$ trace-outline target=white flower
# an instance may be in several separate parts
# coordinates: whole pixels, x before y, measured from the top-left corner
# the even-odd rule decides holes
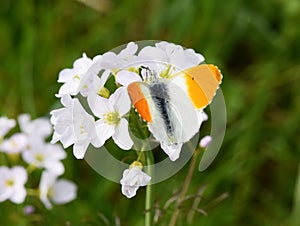
[[[28,140],[26,135],[22,133],[16,133],[9,138],[4,140],[0,146],[1,151],[12,154],[15,153],[19,153],[25,150],[26,147],[28,143]]]
[[[50,112],[51,116],[51,122],[54,126],[54,132],[53,137],[51,142],[54,143],[60,140],[63,145],[65,149],[66,148],[73,144],[73,153],[76,158],[82,159],[90,143],[96,147],[100,147],[101,143],[97,136],[95,129],[95,121],[93,117],[86,112],[82,106],[77,98],[72,99],[69,95],[64,95],[61,99],[62,104],[66,107],[57,109]]]
[[[128,169],[127,169],[123,172],[123,176],[120,182],[122,186],[121,191],[122,189],[122,193],[128,198],[131,198],[135,196],[137,191],[140,186],[145,186],[150,182],[151,178],[151,177],[142,171],[141,167],[137,166],[134,166]]]
[[[109,97],[109,90],[106,88],[104,86],[110,74],[110,72],[109,70],[105,70],[101,76],[100,78],[98,75],[99,74],[91,74],[87,80],[85,82],[86,84],[84,92],[81,92],[82,95],[88,98],[94,98],[94,96],[99,95],[106,98]]]
[[[35,139],[39,137],[40,138],[44,139],[48,137],[52,132],[52,127],[50,122],[49,119],[45,118],[38,118],[34,120],[31,121],[31,118],[29,114],[21,114],[18,118],[19,125],[22,132],[26,134],[30,137],[32,137]]]
[[[162,41],[163,42],[155,43],[155,47],[151,46],[146,46],[139,52],[138,56],[149,62],[148,66],[153,70],[153,69],[160,74],[170,66],[172,66],[171,70],[174,70],[174,72],[192,67],[197,65],[204,61],[204,57],[201,54],[197,53],[192,49],[183,49],[183,47],[175,44]]]
[[[132,65],[135,61],[137,56],[135,54],[138,48],[137,44],[133,43],[135,42],[131,42],[127,44],[126,48],[122,50],[119,54],[115,54],[114,52],[108,52],[102,55],[102,64],[103,68],[113,71],[117,71],[126,67],[128,67]]]
[[[199,145],[201,146],[199,147],[205,148],[211,143],[212,139],[212,137],[210,136],[206,136],[202,138]]]
[[[82,57],[76,60],[73,65],[73,68],[69,69],[70,68],[64,69],[59,73],[59,77],[58,82],[60,83],[64,83],[60,88],[59,93],[55,96],[60,97],[65,94],[74,95],[78,94],[79,90],[80,92],[81,81],[84,75],[93,63],[93,62],[94,61],[87,57],[85,53],[84,53]]]
[[[9,199],[13,202],[19,204],[23,202],[26,196],[26,190],[24,186],[24,185],[27,181],[27,175],[26,171],[23,167],[19,166],[16,166],[10,169],[5,166],[1,166],[0,169],[0,202],[2,202],[8,199]]]
[[[3,116],[4,117],[0,117],[0,142],[1,144],[1,140],[14,126],[15,128],[16,123],[14,119],[8,119],[7,117]]]
[[[128,131],[128,124],[127,120],[122,117],[130,111],[131,104],[126,88],[120,87],[107,99],[99,96],[95,96],[94,100],[89,100],[89,105],[93,113],[100,119],[96,123],[96,131],[98,136],[103,146],[104,142],[111,137],[118,146],[124,150],[128,150],[132,147],[133,143]]]
[[[62,204],[67,203],[75,199],[76,198],[77,186],[72,182],[68,180],[64,179],[58,179],[57,181],[57,175],[51,173],[47,171],[44,171],[41,177],[40,185],[39,186],[40,194],[40,198],[43,203],[47,209],[51,209],[52,207],[51,201],[55,204]]]
[[[178,67],[183,68],[183,69],[198,65],[204,61],[204,56],[198,53],[197,53],[192,49],[183,49],[183,47],[179,45],[173,44],[175,43],[170,43],[163,41],[162,42],[156,43],[155,46],[159,49],[161,49],[166,57],[167,62],[173,64]]]
[[[65,158],[66,158],[66,154],[64,150],[62,149],[60,145],[51,144],[45,143],[43,141],[34,139],[36,140],[31,140],[29,149],[23,152],[22,155],[23,159],[29,164],[39,168],[44,168],[51,172],[55,174],[60,175],[64,173],[64,165],[59,161],[61,160]]]

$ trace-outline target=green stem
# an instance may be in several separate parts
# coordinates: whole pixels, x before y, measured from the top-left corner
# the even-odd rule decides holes
[[[299,219],[300,211],[300,163],[299,165],[298,174],[295,186],[294,200],[294,204],[293,212],[292,212],[290,225],[300,225],[300,217]]]
[[[170,221],[169,226],[175,226],[180,213],[180,208],[183,201],[185,197],[187,192],[190,185],[194,170],[195,170],[196,162],[198,156],[200,152],[199,148],[194,151],[190,164],[189,168],[188,173],[185,180],[182,188],[178,198],[176,202],[175,211],[174,211]]]
[[[145,226],[152,226],[152,219],[153,219],[151,210],[153,201],[153,186],[150,180],[150,185],[149,183],[146,187],[145,207]],[[153,169],[152,165],[154,164],[154,160],[152,151],[147,151],[146,154],[146,159],[147,167],[145,171],[151,178],[153,181]]]

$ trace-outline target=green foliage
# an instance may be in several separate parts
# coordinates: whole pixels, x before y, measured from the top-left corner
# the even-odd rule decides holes
[[[269,226],[295,224],[290,221],[294,215],[295,223],[300,214],[299,191],[294,191],[296,183],[300,153],[299,131],[300,97],[299,85],[300,73],[300,44],[299,40],[300,4],[299,0],[255,0],[251,1],[233,0],[229,1],[211,0],[162,0],[143,1],[127,0],[100,0],[100,12],[74,0],[61,1],[6,0],[0,2],[0,44],[0,114],[14,117],[23,112],[31,113],[33,117],[45,115],[58,103],[54,95],[58,92],[57,75],[62,68],[71,67],[72,62],[85,51],[90,58],[132,40],[165,40],[193,48],[205,56],[207,62],[218,65],[225,77],[221,86],[226,100],[228,119],[227,130],[224,143],[220,152],[213,164],[204,172],[195,172],[189,193],[195,193],[203,184],[208,185],[199,206],[207,212],[208,216],[197,213],[193,225],[260,225]],[[114,226],[116,217],[120,218],[121,225],[143,225],[144,190],[140,189],[137,196],[129,201],[120,194],[120,186],[99,176],[83,161],[76,160],[68,149],[69,155],[66,164],[66,175],[79,185],[79,196],[76,201],[49,211],[33,200],[26,200],[37,206],[37,214],[25,217],[22,211],[23,206],[17,206],[8,202],[0,203],[2,225],[105,225],[103,216]],[[172,178],[155,186],[155,196],[157,207],[162,207],[171,197],[174,191],[181,187],[187,172],[187,166]],[[173,204],[168,209],[164,210],[159,225],[166,225],[172,212]],[[181,225],[186,225],[184,218],[189,207],[188,202],[183,205]],[[223,201],[217,203],[212,201],[227,191],[229,197]]]

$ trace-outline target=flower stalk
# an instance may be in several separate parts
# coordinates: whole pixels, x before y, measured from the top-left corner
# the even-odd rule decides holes
[[[184,182],[183,186],[176,202],[175,209],[175,211],[174,211],[170,221],[169,226],[175,226],[180,213],[180,207],[182,203],[183,202],[187,192],[190,185],[194,170],[195,170],[196,162],[200,151],[198,147],[193,154],[190,164],[189,168],[188,173]],[[187,143],[190,144],[190,143],[191,142]]]
[[[151,212],[153,201],[153,186],[150,182],[146,187],[145,207],[145,226],[151,226],[152,224],[153,219],[152,214],[152,210]],[[146,154],[146,159],[147,167],[145,170],[145,171],[152,179],[152,181],[154,176],[153,173],[153,169],[154,159],[152,151],[147,151]]]

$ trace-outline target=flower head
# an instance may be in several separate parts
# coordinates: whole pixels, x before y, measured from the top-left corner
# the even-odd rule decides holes
[[[1,166],[0,169],[0,202],[2,202],[8,199],[15,203],[19,204],[23,202],[26,196],[26,191],[24,187],[25,182],[26,183],[27,179],[27,175],[26,171],[23,167],[19,166],[16,166],[10,169],[5,166]]]
[[[120,182],[122,186],[122,192],[127,198],[131,198],[135,196],[137,191],[140,186],[145,186],[150,182],[151,178],[151,177],[142,171],[142,164],[138,162],[136,160],[131,166],[128,170],[127,168],[123,173],[123,176]],[[136,163],[138,163],[140,164],[136,164]]]
[[[124,87],[120,87],[107,99],[99,96],[95,96],[94,100],[89,100],[89,105],[93,113],[100,119],[96,123],[96,131],[102,145],[104,144],[106,140],[112,137],[115,143],[122,149],[127,150],[132,147],[133,143],[128,131],[128,123],[124,116],[130,110],[131,104],[127,91]]]
[[[48,137],[49,137],[52,132],[52,128],[51,124],[47,118],[39,118],[31,121],[31,118],[29,114],[21,114],[18,118],[19,125],[22,132],[26,134],[27,136],[32,137],[35,139],[39,138],[44,139]]]
[[[2,144],[0,144],[0,147],[1,151],[12,154],[17,153],[19,153],[25,150],[28,143],[28,139],[26,135],[23,133],[17,133],[13,135],[10,138],[3,140]]]
[[[88,146],[90,143],[96,147],[101,147],[100,142],[95,131],[95,121],[93,117],[86,112],[82,106],[77,98],[72,99],[69,95],[64,95],[61,100],[63,105],[66,107],[57,109],[50,112],[51,116],[51,122],[54,126],[54,132],[52,140],[52,144],[60,140],[65,149],[71,145],[74,144],[73,151],[75,157],[79,159],[83,158]]]
[[[59,73],[59,77],[58,82],[60,83],[64,83],[61,87],[58,94],[57,93],[57,97],[61,97],[65,94],[74,95],[78,94],[80,90],[81,80],[82,80],[84,75],[92,64],[93,60],[87,57],[85,53],[84,53],[81,58],[77,59],[73,64],[73,68],[69,69],[70,68],[64,69]]]
[[[57,175],[51,173],[47,171],[45,171],[42,175],[39,187],[40,191],[40,198],[43,203],[47,209],[51,209],[52,207],[51,201],[55,204],[62,204],[67,203],[75,199],[76,198],[77,186],[72,182],[68,180],[64,179],[57,179]]]
[[[84,89],[82,89],[81,94],[84,96],[89,98],[94,96],[97,95],[107,98],[107,96],[108,98],[110,93],[108,89],[104,87],[105,84],[110,74],[110,70],[106,70],[102,73],[101,77],[98,76],[98,72],[93,74],[89,74],[89,75],[86,80],[85,83]]]
[[[131,42],[127,44],[126,48],[121,51],[121,52],[117,54],[113,52],[108,52],[104,54],[103,55],[101,61],[102,59],[102,64],[103,68],[109,70],[113,72],[129,66],[133,62],[135,62],[137,56],[135,54],[138,48],[137,44],[133,43],[135,42]]]
[[[32,140],[29,147],[26,151],[25,150],[22,154],[23,159],[29,164],[35,167],[40,168],[44,168],[50,171],[54,174],[60,175],[64,173],[64,166],[61,161],[62,159],[66,158],[66,154],[65,152],[60,145],[51,144],[45,143],[39,140]]]

